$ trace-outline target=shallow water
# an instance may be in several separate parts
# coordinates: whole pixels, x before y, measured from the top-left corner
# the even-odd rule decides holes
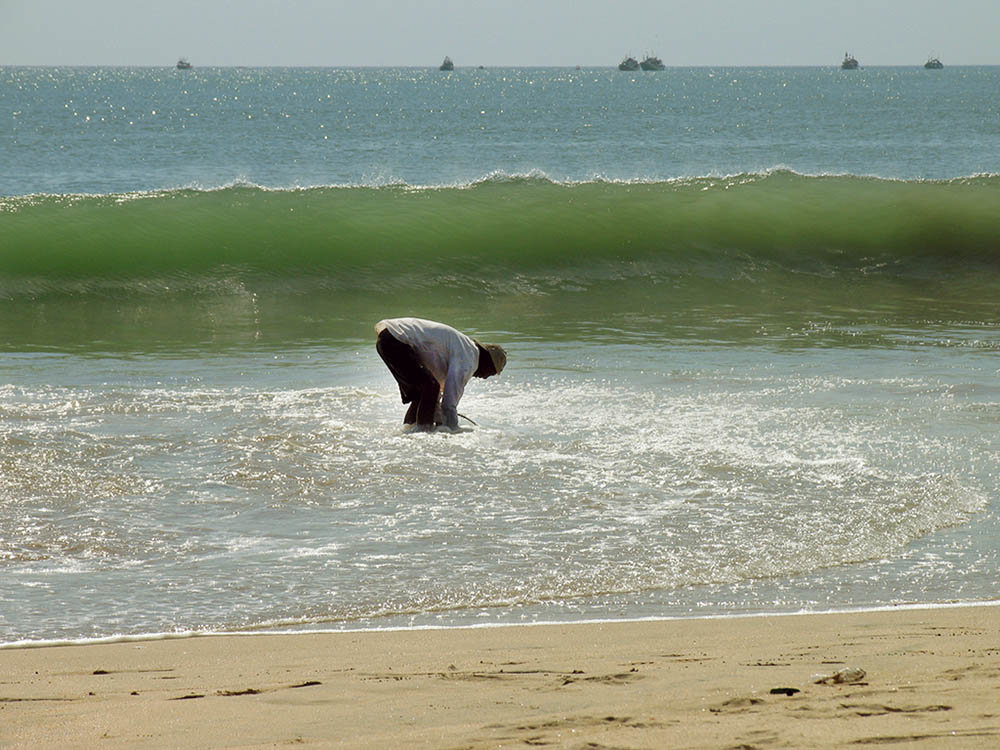
[[[575,340],[535,341],[517,331],[481,332],[508,345],[512,365],[502,378],[472,384],[460,408],[479,424],[457,434],[407,435],[398,423],[403,409],[368,340],[284,349],[145,356],[34,353],[4,358],[2,555],[8,583],[3,608],[7,639],[99,636],[111,633],[323,624],[337,627],[789,610],[992,597],[997,566],[996,433],[1000,395],[993,339],[986,348],[979,328],[892,346],[701,345],[654,338],[625,343],[601,328]]]

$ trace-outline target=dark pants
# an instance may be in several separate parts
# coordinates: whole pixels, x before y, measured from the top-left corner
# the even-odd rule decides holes
[[[440,393],[440,384],[423,364],[417,352],[409,345],[393,337],[386,329],[379,333],[375,348],[397,382],[399,387],[402,403],[410,405],[403,420],[405,424],[417,424],[421,426],[433,426],[435,413]]]

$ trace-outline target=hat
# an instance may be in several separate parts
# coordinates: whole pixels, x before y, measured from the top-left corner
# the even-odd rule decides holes
[[[507,359],[504,349],[498,345],[490,344],[479,344],[487,352],[491,359],[497,375],[504,369]]]

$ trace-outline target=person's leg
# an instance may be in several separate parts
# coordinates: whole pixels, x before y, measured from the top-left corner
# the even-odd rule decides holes
[[[376,350],[397,382],[400,392],[402,403],[410,403],[416,394],[413,384],[415,374],[421,366],[412,348],[396,339],[385,329],[377,337]]]
[[[377,338],[376,349],[398,384],[402,402],[411,404],[404,417],[404,424],[416,423],[421,426],[433,426],[433,417],[440,390],[439,384],[422,363],[419,356],[413,348],[392,336],[387,330],[383,330]]]
[[[416,425],[423,427],[434,427],[434,417],[437,406],[440,393],[440,387],[436,380],[431,375],[429,383],[426,381],[421,387],[420,394],[417,400],[416,419]]]
[[[416,423],[418,408],[420,404],[420,399],[416,398],[411,401],[408,409],[404,417],[403,423],[408,425]]]

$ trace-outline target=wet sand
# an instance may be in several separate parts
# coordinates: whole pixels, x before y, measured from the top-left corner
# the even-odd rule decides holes
[[[158,748],[256,747],[481,748],[546,746],[579,748],[809,748],[863,746],[993,748],[1000,746],[1000,607],[958,607],[940,609],[777,617],[419,631],[205,637],[78,646],[0,649],[0,746],[18,748],[125,747]],[[844,682],[816,680],[853,667],[861,669]]]

